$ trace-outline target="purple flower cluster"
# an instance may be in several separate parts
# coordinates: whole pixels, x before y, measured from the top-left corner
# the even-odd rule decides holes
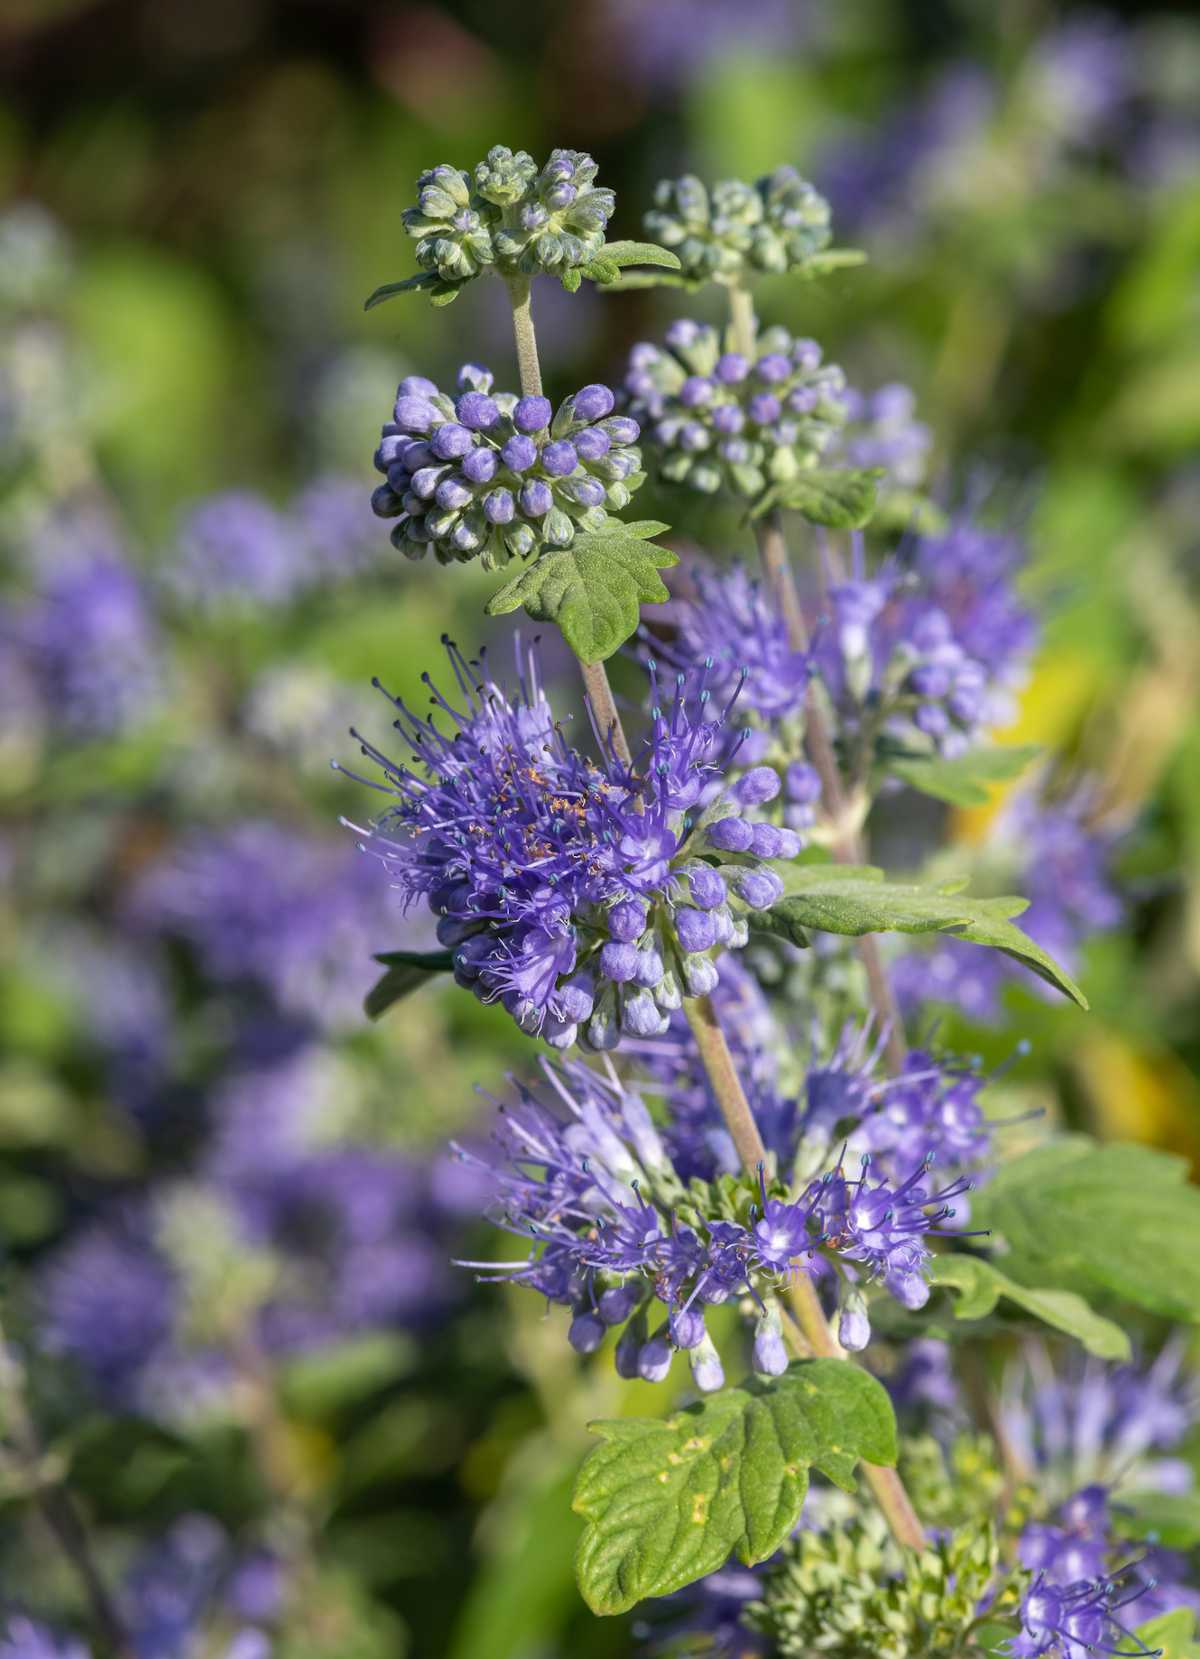
[[[848,1025],[828,1055],[821,1056],[817,1037],[797,1096],[783,1091],[769,1018],[758,1036],[755,1005],[763,996],[736,957],[721,961],[721,981],[713,995],[767,1150],[795,1182],[807,1180],[841,1151],[870,1159],[872,1170],[896,1182],[914,1168],[934,1164],[958,1174],[985,1170],[993,1154],[993,1127],[978,1099],[989,1079],[979,1071],[916,1049],[910,1052],[898,1076],[885,1075],[881,1064],[883,1044],[869,1029]],[[636,1054],[663,1097],[665,1114],[662,1132],[679,1175],[709,1180],[737,1172],[740,1163],[685,1028],[675,1027],[666,1035],[639,1045]],[[961,1196],[956,1205],[956,1222],[965,1222],[969,1203]]]
[[[1008,692],[1023,671],[1033,639],[1033,622],[1011,588],[1017,553],[1011,540],[960,525],[943,537],[915,537],[902,554],[869,575],[864,568],[861,541],[856,544],[854,574],[830,588],[827,613],[814,642],[814,659],[837,707],[844,736],[851,736],[867,722],[893,743],[960,753],[980,731],[999,722],[1009,711]]]
[[[1023,791],[996,820],[984,851],[994,862],[1014,866],[1005,883],[1031,901],[1020,917],[1020,926],[1069,970],[1075,970],[1086,940],[1120,926],[1126,914],[1126,903],[1112,879],[1111,866],[1118,833],[1090,822],[1093,793],[1085,786],[1064,800],[1048,804],[1040,790]],[[986,1025],[1000,1019],[1002,989],[1013,979],[1040,993],[1040,983],[1020,974],[1000,952],[980,952],[958,940],[943,938],[930,950],[910,950],[895,960],[893,982],[902,1006],[909,1010],[936,999],[957,1005],[969,1018]]]
[[[387,481],[375,490],[371,504],[378,517],[400,519],[392,532],[393,546],[414,560],[432,550],[441,563],[480,558],[485,568],[499,568],[514,558],[529,558],[544,548],[570,547],[578,531],[602,529],[611,510],[620,512],[642,480],[638,422],[614,413],[615,395],[606,387],[592,383],[562,402],[556,412],[546,397],[494,392],[492,373],[473,364],[459,370],[457,398],[446,396],[429,380],[415,375],[400,382],[392,420],[384,425],[374,461]]]
[[[761,727],[773,732],[781,722],[801,720],[812,673],[810,655],[791,646],[784,621],[761,580],[740,564],[720,570],[694,559],[686,567],[687,592],[671,601],[668,618],[677,632],[668,645],[647,637],[647,644],[664,660],[690,673],[709,663],[708,684],[715,697],[728,696],[741,684],[739,706]]]
[[[232,490],[201,501],[186,516],[180,528],[166,580],[178,600],[210,611],[236,606],[279,606],[293,601],[305,583],[304,563],[297,536],[284,513],[250,490]]]
[[[928,1237],[955,1213],[950,1203],[968,1188],[962,1178],[938,1187],[924,1162],[903,1180],[875,1179],[866,1156],[856,1177],[847,1176],[840,1164],[794,1192],[769,1185],[761,1168],[758,1185],[725,1202],[683,1186],[672,1164],[668,1145],[640,1096],[630,1092],[611,1069],[604,1076],[575,1061],[558,1070],[546,1065],[547,1096],[517,1084],[517,1098],[501,1108],[497,1139],[505,1161],[494,1168],[496,1225],[535,1244],[526,1263],[482,1264],[494,1278],[511,1278],[574,1310],[570,1341],[581,1353],[597,1349],[609,1328],[623,1326],[615,1357],[620,1374],[661,1381],[676,1350],[688,1351],[697,1387],[719,1388],[722,1372],[705,1328],[705,1308],[746,1296],[757,1306],[753,1363],[762,1374],[779,1374],[788,1364],[776,1294],[795,1274],[828,1275],[831,1255],[850,1284],[839,1322],[839,1336],[846,1347],[863,1348],[871,1334],[860,1281],[880,1281],[905,1307],[918,1308],[928,1300]],[[655,1299],[667,1306],[667,1320],[650,1332],[646,1319]]]
[[[336,1132],[348,1084],[324,1050],[313,1048],[230,1079],[212,1099],[213,1143],[191,1181],[157,1186],[134,1208],[104,1212],[67,1241],[42,1274],[43,1336],[49,1348],[73,1359],[109,1403],[171,1419],[226,1391],[238,1368],[240,1329],[247,1328],[265,1353],[284,1355],[319,1350],[362,1333],[425,1328],[449,1307],[454,1289],[446,1258],[448,1234],[458,1227],[458,1203],[431,1166],[385,1146]]]
[[[850,387],[843,393],[847,423],[836,447],[835,459],[851,468],[882,468],[886,475],[886,486],[907,490],[917,489],[924,481],[933,436],[928,426],[916,418],[916,399],[909,387],[893,382],[869,394]]]
[[[755,359],[722,349],[720,333],[713,327],[682,318],[671,324],[664,337],[665,350],[646,342],[633,347],[624,384],[628,410],[643,426],[646,449],[662,478],[710,496],[724,490],[738,498],[755,498],[772,483],[785,483],[816,463],[835,438],[846,417],[844,374],[835,365],[823,365],[820,347],[811,340],[793,338],[783,329],[767,329],[758,338]]]
[[[1156,1658],[1162,1650],[1148,1648],[1117,1615],[1120,1610],[1141,1599],[1148,1584],[1128,1567],[1112,1573],[1061,1584],[1053,1583],[1047,1574],[1039,1571],[1020,1602],[1020,1633],[1003,1643],[1003,1650],[1015,1659],[1037,1659],[1052,1652],[1059,1659],[1088,1659],[1097,1652]]]
[[[188,513],[179,530],[165,580],[176,599],[207,611],[286,606],[314,591],[368,571],[374,558],[375,524],[357,480],[335,473],[316,476],[285,511],[250,490],[233,490],[203,500]]]
[[[998,1408],[1006,1437],[1024,1466],[1039,1469],[1043,1486],[1052,1479],[1059,1492],[1129,1480],[1134,1485],[1179,1493],[1193,1488],[1194,1475],[1186,1459],[1172,1457],[1195,1420],[1198,1400],[1183,1371],[1184,1345],[1174,1341],[1165,1346],[1150,1365],[1111,1367],[1089,1357],[1055,1370],[1042,1346],[1026,1343],[1019,1362],[1007,1370]]]
[[[713,948],[745,943],[747,923],[734,907],[767,908],[781,896],[782,882],[764,860],[796,856],[800,841],[793,831],[750,820],[749,813],[779,792],[779,776],[769,767],[752,767],[726,788],[721,769],[732,757],[727,728],[732,701],[711,719],[708,690],[679,676],[671,703],[660,702],[656,671],[651,667],[652,721],[630,768],[606,747],[597,762],[568,745],[541,686],[536,648],[521,655],[516,694],[502,691],[482,661],[472,664],[447,645],[462,707],[435,693],[435,703],[449,722],[448,735],[394,698],[399,729],[420,770],[412,770],[365,743],[363,752],[383,770],[381,789],[398,800],[364,836],[408,904],[423,898],[438,918],[438,938],[454,955],[455,976],[483,1001],[501,1001],[521,1027],[564,1049],[578,1038],[596,1050],[615,1047],[623,1032],[641,1038],[664,1032],[684,996],[704,996],[717,984]]]
[[[358,1023],[362,999],[374,976],[371,953],[395,946],[395,925],[380,913],[378,887],[362,864],[343,844],[261,820],[188,835],[143,876],[130,902],[131,919],[144,931],[182,937],[192,946],[208,978],[224,985],[252,983],[262,988],[282,1011],[329,1029]]]
[[[50,724],[76,740],[114,737],[145,721],[159,707],[165,690],[160,635],[142,582],[118,550],[104,546],[96,551],[67,557],[49,568],[38,593],[25,608],[12,612],[3,624]]]

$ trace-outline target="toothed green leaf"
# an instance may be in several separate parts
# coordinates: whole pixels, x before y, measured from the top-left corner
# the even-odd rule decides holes
[[[492,615],[506,614],[522,606],[533,619],[557,623],[574,653],[586,664],[609,658],[638,628],[641,604],[662,602],[670,596],[657,571],[677,564],[676,554],[643,538],[658,532],[648,524],[628,526],[612,520],[612,528],[599,532],[579,533],[569,549],[545,552],[529,567],[492,597],[485,610]]]
[[[646,1597],[667,1595],[721,1567],[733,1552],[748,1566],[766,1559],[783,1543],[798,1522],[812,1465],[845,1490],[854,1490],[853,1468],[860,1458],[891,1466],[897,1455],[895,1417],[886,1392],[878,1382],[853,1364],[832,1359],[794,1363],[782,1377],[723,1390],[665,1420],[623,1419],[591,1424],[602,1440],[581,1466],[572,1506],[587,1521],[575,1562],[580,1590],[592,1611],[603,1616],[625,1612]]]

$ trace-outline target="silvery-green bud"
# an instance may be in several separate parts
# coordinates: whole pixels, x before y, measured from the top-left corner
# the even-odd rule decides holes
[[[475,185],[481,198],[499,207],[507,207],[526,198],[537,173],[536,163],[526,151],[514,152],[506,146],[494,146],[474,170]]]
[[[721,180],[709,190],[694,176],[661,181],[655,191],[654,206],[644,217],[647,234],[678,254],[684,275],[696,281],[739,282],[754,274],[802,270],[831,240],[829,204],[791,167],[785,166],[751,184],[740,180]]]

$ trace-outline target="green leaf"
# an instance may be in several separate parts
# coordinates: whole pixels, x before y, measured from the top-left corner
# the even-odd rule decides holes
[[[576,275],[586,277],[602,286],[615,281],[620,276],[620,267],[614,262],[601,255],[582,265]]]
[[[993,1179],[972,1198],[972,1223],[989,1229],[1011,1252],[1001,1259],[1006,1274],[1022,1283],[1063,1285],[1087,1295],[1107,1293],[1170,1318],[1200,1322],[1200,1190],[1186,1183],[1187,1161],[1144,1146],[1119,1143],[1097,1144],[1084,1136],[1055,1139],[1000,1167]]]
[[[453,953],[444,950],[428,952],[402,951],[377,954],[374,959],[386,967],[387,971],[373,987],[364,1000],[364,1009],[369,1019],[376,1020],[394,1004],[425,984],[432,975],[453,970]]]
[[[828,274],[839,269],[858,267],[867,262],[868,256],[863,250],[853,249],[829,249],[811,256],[800,271],[801,275],[814,277]]]
[[[1182,1608],[1159,1616],[1138,1629],[1136,1633],[1148,1649],[1161,1651],[1163,1659],[1200,1659],[1200,1646],[1194,1639],[1196,1632],[1196,1616],[1190,1609]]]
[[[649,269],[622,272],[616,280],[599,285],[602,293],[619,293],[658,287],[666,287],[694,291],[702,285],[673,272]]]
[[[679,258],[671,251],[655,243],[629,240],[620,240],[613,242],[605,242],[598,257],[619,267],[648,265],[678,272],[681,268]]]
[[[894,1413],[883,1386],[850,1362],[812,1360],[793,1364],[783,1377],[724,1390],[665,1420],[624,1419],[591,1424],[603,1441],[585,1459],[576,1484],[573,1507],[587,1522],[575,1561],[580,1590],[592,1611],[600,1615],[623,1613],[646,1597],[667,1595],[721,1567],[733,1551],[747,1566],[764,1560],[780,1546],[798,1522],[812,1465],[845,1490],[854,1490],[853,1469],[858,1458],[892,1466],[897,1454]]]
[[[888,880],[837,865],[815,866],[775,861],[772,866],[784,881],[785,895],[767,911],[750,911],[746,918],[753,929],[773,933],[801,945],[807,942],[807,931],[816,930],[857,937],[871,932],[894,931],[915,934],[944,931],[969,941],[1003,950],[1084,1008],[1089,1006],[1081,990],[1041,947],[1008,919],[1027,908],[1028,900],[1015,897],[977,898]]]
[[[559,272],[559,278],[562,288],[569,293],[577,292],[581,285],[582,279],[581,272],[574,268],[569,268]]]
[[[652,531],[617,523],[603,532],[579,533],[569,549],[543,553],[529,568],[494,595],[485,608],[489,615],[506,614],[522,606],[533,619],[557,623],[572,650],[585,664],[600,661],[612,655],[638,628],[641,604],[662,602],[670,597],[657,569],[677,564],[677,555],[644,539]]]
[[[930,1282],[956,1291],[955,1316],[964,1320],[980,1319],[991,1313],[1002,1296],[1045,1323],[1075,1338],[1091,1353],[1105,1360],[1124,1361],[1132,1357],[1128,1335],[1115,1323],[1097,1314],[1081,1296],[1069,1291],[1026,1287],[1013,1281],[987,1261],[963,1254],[948,1254],[935,1256],[930,1271]]]
[[[1173,1550],[1188,1550],[1200,1543],[1200,1492],[1168,1493],[1145,1491],[1127,1491],[1122,1488],[1119,1499],[1113,1510],[1113,1527],[1122,1536],[1156,1543]]]
[[[374,290],[364,303],[364,310],[369,310],[389,299],[403,293],[431,289],[439,285],[440,280],[433,272],[423,272],[403,280],[382,285]]]
[[[1039,745],[1016,745],[977,750],[949,759],[938,756],[903,757],[885,762],[887,771],[920,792],[951,804],[966,807],[986,804],[991,797],[987,786],[1018,776],[1041,752]]]
[[[617,534],[630,535],[643,540],[649,540],[668,531],[672,526],[662,521],[652,520],[636,521],[632,522],[612,519],[600,534]]]
[[[814,469],[805,471],[787,482],[771,485],[752,507],[751,516],[758,517],[770,509],[781,506],[797,511],[812,523],[837,528],[859,528],[867,523],[875,510],[878,482],[885,476],[882,468],[866,469]]]
[[[463,284],[440,284],[431,291],[431,303],[435,306],[441,308],[446,306],[455,301],[458,297]]]

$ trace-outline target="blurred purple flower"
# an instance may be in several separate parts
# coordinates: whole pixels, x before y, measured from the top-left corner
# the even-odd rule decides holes
[[[34,600],[15,620],[48,721],[74,738],[87,739],[115,736],[145,720],[156,709],[164,690],[158,629],[142,585],[131,567],[115,550],[66,557],[48,571]]]
[[[271,607],[291,602],[306,584],[308,573],[302,537],[286,516],[252,491],[235,490],[203,500],[190,511],[180,528],[165,580],[180,601],[210,611],[247,607]]]
[[[379,564],[379,524],[369,502],[369,492],[362,482],[348,475],[328,474],[315,478],[294,500],[289,510],[308,582],[321,585],[364,574]]]
[[[223,986],[255,981],[272,997],[281,1011],[306,1018],[324,1029],[359,1023],[362,998],[380,972],[371,959],[373,952],[397,946],[397,932],[414,932],[380,903],[379,885],[368,865],[344,841],[324,839],[264,821],[248,821],[223,830],[194,832],[145,876],[132,898],[131,916],[145,930],[182,936],[192,945],[209,977]]]

